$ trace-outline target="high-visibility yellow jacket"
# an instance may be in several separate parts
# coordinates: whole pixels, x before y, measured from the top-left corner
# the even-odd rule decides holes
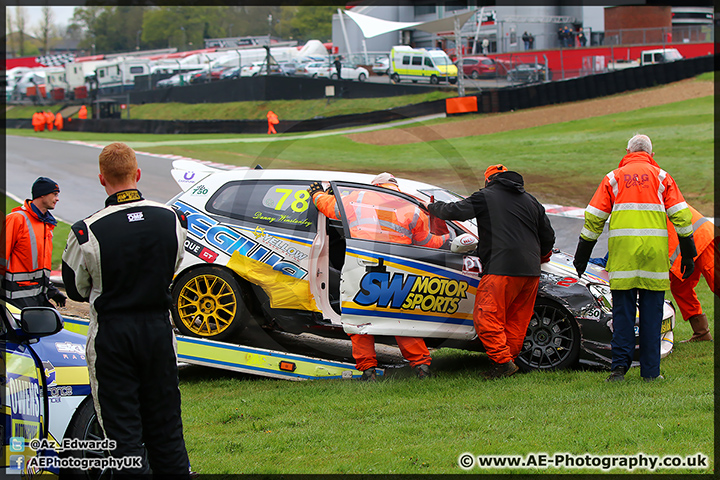
[[[605,222],[610,218],[608,243],[609,257],[606,268],[609,273],[611,290],[625,290],[636,288],[660,291],[670,289],[669,277],[670,263],[669,259],[667,217],[673,223],[678,235],[685,237],[692,234],[691,213],[674,179],[657,165],[650,154],[643,152],[634,152],[625,155],[617,168],[605,176],[586,209],[584,226],[580,235],[584,240],[594,241],[601,235]]]

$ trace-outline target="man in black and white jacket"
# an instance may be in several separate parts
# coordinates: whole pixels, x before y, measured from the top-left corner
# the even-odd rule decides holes
[[[113,457],[136,457],[135,469],[123,468],[120,473],[150,473],[186,477],[189,473],[188,457],[183,437],[175,339],[169,317],[171,302],[169,287],[183,256],[187,225],[185,217],[166,205],[144,199],[136,187],[141,175],[134,151],[124,143],[112,143],[104,148],[99,157],[99,180],[109,196],[104,209],[73,225],[63,256],[62,275],[68,296],[75,301],[89,301],[91,314],[87,345],[87,359],[94,402],[98,419],[107,437],[116,442],[116,448],[110,452]]]

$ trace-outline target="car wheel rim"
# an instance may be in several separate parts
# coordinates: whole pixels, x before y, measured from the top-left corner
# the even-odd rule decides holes
[[[236,314],[237,300],[232,288],[226,281],[219,277],[212,275],[200,275],[193,278],[182,287],[178,299],[177,308],[179,317],[185,327],[193,333],[200,336],[213,336],[223,332],[231,325]]]
[[[522,351],[519,356],[533,369],[551,369],[557,367],[571,355],[573,343],[575,340],[572,325],[566,315],[561,311],[551,306],[543,305],[536,309],[529,324]]]
[[[84,431],[82,440],[102,441],[105,437],[102,431],[96,414],[93,414]],[[97,469],[92,468],[86,471],[84,477],[90,479],[99,479],[112,478],[112,472],[109,468]],[[82,458],[99,459],[105,458],[110,456],[110,453],[102,450],[92,450],[86,449],[82,451]]]

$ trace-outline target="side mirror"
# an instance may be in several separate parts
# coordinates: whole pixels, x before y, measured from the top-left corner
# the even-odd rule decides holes
[[[475,249],[478,243],[478,239],[474,235],[467,233],[458,236],[454,238],[451,244],[451,251],[454,253],[466,253],[471,251]]]
[[[21,312],[20,325],[22,332],[28,336],[37,338],[52,335],[61,331],[64,325],[62,317],[54,308],[46,307],[26,307]]]

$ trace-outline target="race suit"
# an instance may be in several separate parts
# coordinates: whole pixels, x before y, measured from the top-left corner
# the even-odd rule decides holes
[[[516,172],[506,171],[493,176],[486,187],[477,191],[465,200],[451,203],[435,202],[428,206],[430,213],[442,219],[466,220],[476,217],[479,238],[477,251],[483,267],[484,274],[479,283],[475,300],[473,320],[476,331],[490,359],[500,365],[515,360],[521,351],[529,322],[532,317],[541,271],[541,261],[550,255],[555,239],[555,234],[543,207],[534,197],[525,191],[523,177]]]
[[[667,219],[669,253],[671,266],[670,285],[671,292],[684,320],[703,313],[702,308],[695,290],[701,275],[705,278],[711,290],[715,295],[720,297],[720,291],[716,289],[714,281],[715,266],[720,259],[717,240],[720,235],[718,228],[707,218],[691,206],[688,206],[692,214],[693,235],[698,255],[695,259],[695,269],[688,279],[682,280],[680,251],[678,237],[672,222]]]
[[[139,191],[133,189],[118,192],[106,199],[106,208],[73,225],[63,257],[62,272],[68,295],[71,299],[90,302],[90,323],[86,349],[92,392],[98,419],[107,437],[117,442],[117,449],[111,453],[115,457],[148,455],[141,472],[123,470],[119,473],[148,473],[148,465],[154,474],[188,475],[188,458],[183,438],[175,342],[169,316],[171,301],[169,286],[183,256],[187,224],[185,217],[164,205],[143,199]]]
[[[2,262],[4,267],[3,284],[0,294],[2,298],[19,308],[27,306],[51,306],[48,300],[60,291],[49,281],[52,265],[53,232],[56,222],[49,211],[45,215],[45,222],[41,218],[29,199],[21,206],[14,208],[5,220],[5,258]]]

